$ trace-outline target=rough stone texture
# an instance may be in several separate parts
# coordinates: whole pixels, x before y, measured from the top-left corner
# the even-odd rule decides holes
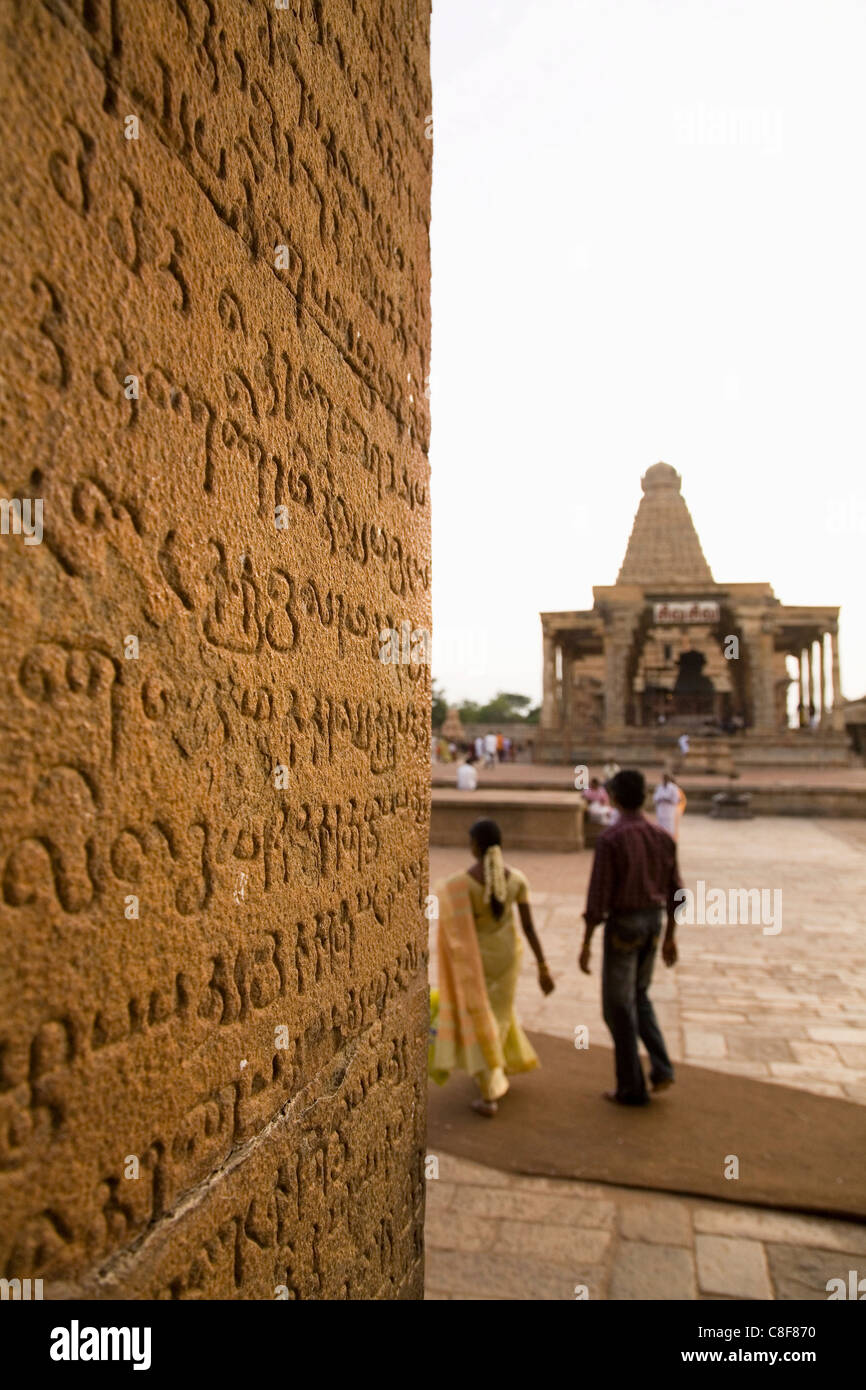
[[[691,1251],[677,1246],[658,1243],[653,1244],[629,1240],[619,1242],[611,1276],[609,1298],[616,1300],[642,1301],[651,1300],[689,1300],[695,1297],[694,1263]]]
[[[620,1234],[624,1239],[649,1243],[689,1246],[693,1238],[688,1206],[682,1201],[646,1196],[641,1202],[624,1208],[620,1215]]]
[[[760,1242],[743,1238],[708,1235],[698,1235],[695,1242],[695,1254],[701,1291],[708,1294],[717,1294],[744,1299],[772,1299],[773,1292],[768,1273],[765,1252]]]
[[[44,1278],[45,1297],[314,1298],[420,1296],[422,1271],[429,713],[429,666],[380,661],[379,631],[430,628],[428,421],[430,109],[427,0],[299,0],[286,10],[260,0],[3,0],[0,215],[10,253],[0,280],[4,352],[2,497],[44,501],[42,544],[0,535],[0,701],[4,754],[0,807],[0,918],[4,943],[0,1042],[0,1273]]]
[[[811,1246],[783,1245],[767,1245],[767,1258],[778,1298],[792,1300],[827,1301],[831,1292],[838,1291],[838,1286],[827,1287],[830,1280],[842,1279],[847,1301],[852,1287],[851,1270],[854,1270],[853,1286],[857,1286],[862,1270],[862,1259],[859,1263],[856,1258],[847,1258],[832,1250],[817,1249]]]
[[[852,1272],[863,1277],[864,1228],[858,1224],[686,1197],[674,1199],[633,1188],[516,1175],[439,1152],[438,1169],[427,1186],[426,1262],[426,1298],[439,1299],[579,1298],[584,1289],[590,1300],[668,1298],[711,1300],[743,1297],[743,1293],[702,1293],[695,1279],[695,1245],[708,1234],[747,1238],[730,1244],[747,1246],[753,1271],[764,1257],[771,1274],[771,1297],[778,1299],[827,1299],[827,1280],[841,1277],[848,1293]],[[558,1199],[553,1209],[543,1200],[550,1194]],[[476,1200],[466,1204],[465,1193],[474,1193]]]
[[[603,1271],[600,1267],[575,1265],[570,1270],[549,1262],[503,1252],[468,1252],[432,1249],[427,1260],[427,1283],[431,1290],[460,1300],[501,1299],[512,1301],[569,1301],[581,1296],[577,1290],[583,1285],[591,1299],[598,1298],[602,1287]]]
[[[699,1233],[739,1236],[776,1245],[789,1244],[857,1254],[866,1257],[866,1229],[851,1222],[834,1221],[795,1213],[715,1206],[702,1206],[694,1213],[694,1229]]]

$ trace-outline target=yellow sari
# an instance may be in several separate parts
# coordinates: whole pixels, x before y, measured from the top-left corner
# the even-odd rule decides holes
[[[540,1062],[514,1012],[514,1000],[522,953],[522,943],[515,918],[515,903],[528,901],[528,884],[525,876],[512,869],[507,876],[505,912],[496,919],[484,899],[484,887],[466,872],[453,875],[434,887],[439,903],[438,953],[440,990],[431,992],[431,1038],[428,1056],[428,1073],[434,1081],[443,1085],[455,1068],[466,1070],[476,1079],[484,1099],[497,1100],[509,1090],[506,1075],[533,1070]]]

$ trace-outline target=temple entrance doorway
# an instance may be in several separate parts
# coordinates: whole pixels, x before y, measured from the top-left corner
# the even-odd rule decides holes
[[[674,687],[671,705],[674,718],[709,719],[722,712],[716,709],[716,693],[711,679],[702,672],[707,658],[699,650],[691,649],[680,654],[678,661],[678,672]]]

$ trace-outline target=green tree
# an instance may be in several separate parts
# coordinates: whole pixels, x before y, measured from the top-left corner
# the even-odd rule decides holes
[[[500,691],[485,705],[481,707],[478,718],[482,722],[503,723],[525,720],[526,712],[531,703],[530,698],[517,693]]]
[[[444,689],[438,686],[434,679],[432,683],[432,725],[436,730],[441,727],[447,715],[448,705]]]
[[[500,691],[490,700],[484,704],[479,704],[475,701],[465,700],[457,706],[463,724],[483,723],[500,724],[517,722],[538,723],[540,707],[531,708],[531,698],[518,693]]]
[[[499,692],[497,698],[507,701],[509,705],[513,710],[516,717],[525,717],[525,711],[531,704],[531,698],[522,694],[507,692]]]

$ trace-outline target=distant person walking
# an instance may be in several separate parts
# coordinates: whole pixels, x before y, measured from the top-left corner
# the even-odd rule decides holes
[[[670,773],[663,772],[662,780],[654,790],[653,799],[656,819],[659,825],[677,841],[680,819],[687,803],[685,795]]]
[[[485,766],[494,766],[496,762],[497,750],[497,737],[495,733],[489,732],[484,736]]]
[[[602,976],[603,1015],[614,1041],[617,1090],[604,1093],[605,1099],[632,1107],[648,1103],[649,1096],[638,1052],[638,1037],[649,1052],[651,1088],[658,1093],[673,1083],[674,1071],[648,994],[664,910],[668,919],[661,953],[667,966],[676,964],[675,925],[675,893],[680,887],[675,844],[669,834],[649,822],[641,813],[646,790],[643,774],[636,770],[621,770],[607,788],[620,815],[616,824],[603,831],[597,841],[585,912],[585,934],[578,962],[583,973],[590,974],[591,937],[597,925],[605,921]]]
[[[507,1075],[535,1069],[540,1063],[514,1012],[514,1000],[523,949],[513,910],[516,903],[523,931],[537,960],[539,985],[545,995],[554,988],[531,918],[528,882],[523,874],[503,863],[500,827],[490,819],[476,820],[470,830],[470,848],[475,861],[468,870],[455,874],[434,887],[439,905],[438,947],[439,989],[431,994],[433,1040],[428,1055],[428,1071],[433,1080],[443,1085],[456,1067],[474,1076],[481,1094],[472,1107],[480,1114],[491,1118],[508,1089]]]
[[[474,740],[474,752],[476,761],[481,761],[484,755],[484,740],[481,735],[477,735]]]
[[[679,735],[677,742],[678,755],[673,758],[673,768],[675,773],[680,773],[685,769],[690,750],[690,738],[688,733],[684,731]]]

